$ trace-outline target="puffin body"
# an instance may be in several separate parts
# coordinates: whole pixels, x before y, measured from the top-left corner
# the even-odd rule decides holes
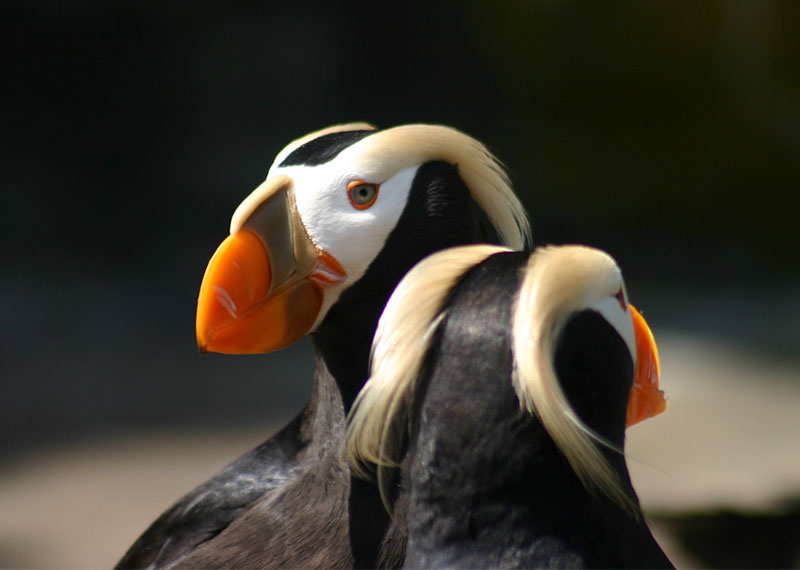
[[[308,405],[289,425],[178,501],[147,529],[118,563],[118,568],[147,567],[355,567],[400,566],[404,551],[404,531],[392,528],[374,485],[352,477],[341,459],[346,414],[367,377],[370,348],[378,319],[395,285],[418,260],[439,249],[485,240],[479,217],[482,210],[502,241],[521,247],[529,233],[526,217],[497,162],[480,143],[448,127],[412,124],[379,131],[365,124],[348,124],[319,131],[296,140],[279,153],[265,181],[234,212],[230,234],[210,260],[198,297],[197,336],[201,351],[248,353],[277,350],[310,333],[315,355],[314,389]]]
[[[657,385],[657,355],[648,327],[630,304],[618,269],[609,256],[596,250],[576,246],[539,248],[532,255],[483,245],[440,252],[425,260],[406,276],[387,306],[376,336],[372,374],[349,417],[348,450],[353,467],[362,472],[376,469],[385,499],[394,506],[394,524],[408,529],[405,565],[410,568],[671,567],[643,520],[622,453],[626,426],[664,410],[665,403]],[[432,300],[416,317],[404,298],[412,298],[424,291]]]

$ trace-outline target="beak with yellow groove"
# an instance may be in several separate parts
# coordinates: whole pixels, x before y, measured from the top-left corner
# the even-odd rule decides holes
[[[219,246],[209,262],[199,291],[196,320],[197,345],[202,353],[209,351],[230,354],[248,354],[269,352],[289,346],[307,333],[316,320],[322,305],[324,289],[340,283],[346,278],[346,273],[335,258],[312,243],[298,215],[294,200],[292,179],[284,175],[269,178],[239,206],[233,216],[229,235]]]

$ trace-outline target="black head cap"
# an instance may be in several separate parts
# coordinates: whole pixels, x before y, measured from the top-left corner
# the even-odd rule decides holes
[[[335,158],[341,151],[370,134],[376,133],[374,130],[356,130],[352,131],[344,131],[327,134],[306,142],[292,152],[281,162],[279,166],[292,166],[301,165],[314,166],[326,163]]]

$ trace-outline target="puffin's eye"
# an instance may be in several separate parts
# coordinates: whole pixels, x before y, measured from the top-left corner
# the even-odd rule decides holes
[[[347,192],[350,202],[353,207],[359,210],[363,210],[372,206],[377,199],[379,187],[378,185],[361,181],[353,181],[348,184]]]

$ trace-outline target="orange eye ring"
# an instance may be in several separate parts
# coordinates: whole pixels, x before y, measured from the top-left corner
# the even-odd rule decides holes
[[[380,185],[359,180],[354,180],[349,183],[347,187],[347,192],[348,198],[352,207],[358,210],[365,210],[371,207],[377,199]]]

